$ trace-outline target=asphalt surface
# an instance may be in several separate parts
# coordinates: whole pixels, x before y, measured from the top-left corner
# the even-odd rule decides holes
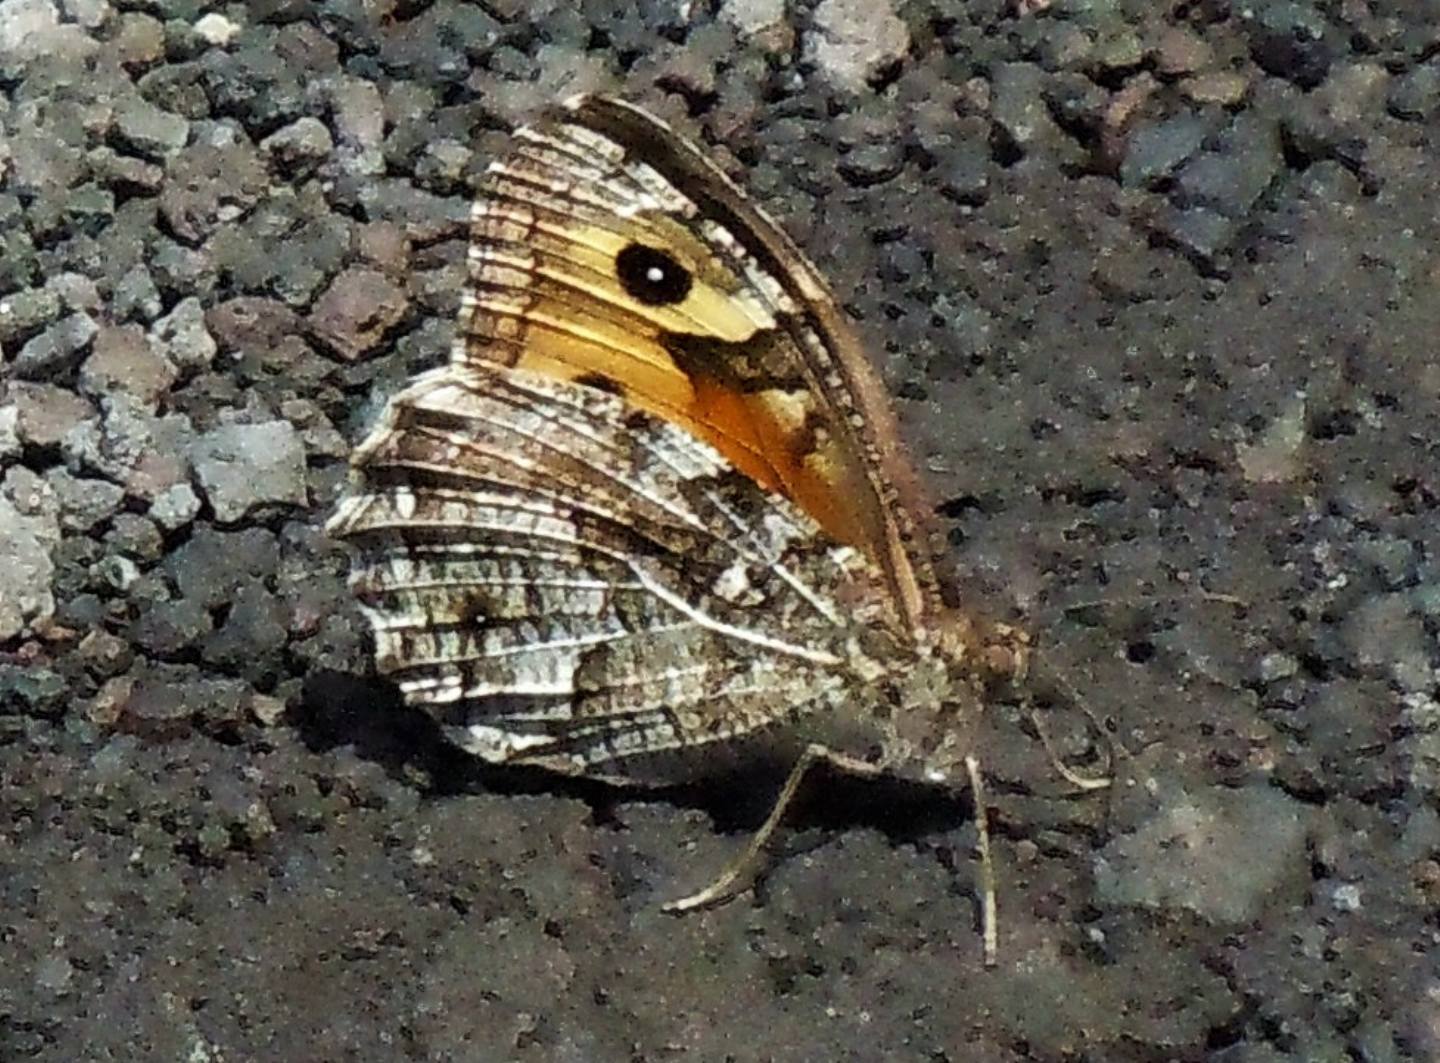
[[[0,0],[0,958],[0,1059],[255,1060],[1391,1060],[1440,1058],[1440,983],[1433,954],[1440,889],[1440,704],[1436,704],[1440,464],[1440,4],[1282,2],[967,4],[583,4]],[[644,794],[474,767],[369,677],[365,631],[344,590],[345,555],[321,534],[352,444],[388,393],[448,352],[471,183],[516,120],[579,89],[622,92],[701,139],[828,271],[871,344],[946,525],[967,607],[1025,624],[1041,648],[1031,704],[996,704],[984,746],[1001,894],[1000,964],[982,968],[969,801],[892,786],[819,779],[761,889],[713,911],[675,919],[658,905],[711,879],[763,816],[778,779],[763,766],[672,793]],[[1027,708],[1080,770],[1114,769],[1109,792],[1077,796],[1051,769]]]

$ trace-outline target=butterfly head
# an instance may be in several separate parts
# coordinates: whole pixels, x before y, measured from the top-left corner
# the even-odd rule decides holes
[[[978,620],[960,612],[946,614],[944,621],[927,633],[931,651],[938,659],[946,662],[955,682],[977,681],[989,692],[1002,694],[1023,684],[1029,672],[1032,644],[1028,632],[1008,624]]]
[[[887,771],[928,784],[959,787],[967,784],[966,758],[974,754],[984,705],[991,695],[1001,692],[1024,676],[1030,643],[1024,633],[1008,627],[984,627],[956,613],[953,624],[931,630],[920,642],[921,652],[891,674],[888,694],[879,710],[879,752]]]
[[[1017,686],[1023,683],[1028,674],[1032,647],[1029,634],[1025,631],[1004,623],[994,623],[987,627],[979,644],[978,658],[980,671],[990,684],[1005,687]]]

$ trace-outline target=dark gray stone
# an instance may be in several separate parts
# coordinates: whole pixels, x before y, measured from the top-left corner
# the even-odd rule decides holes
[[[1250,114],[1238,117],[1219,139],[1217,149],[1200,154],[1187,163],[1178,176],[1179,194],[1186,204],[1207,207],[1233,218],[1246,216],[1284,169],[1280,131],[1275,124]]]
[[[162,161],[177,155],[185,146],[189,139],[190,123],[185,117],[161,109],[142,96],[137,95],[123,100],[117,105],[115,116],[115,131],[122,145],[147,158]]]
[[[283,666],[272,656],[284,647],[287,638],[285,606],[259,582],[251,581],[242,586],[231,604],[224,626],[205,641],[201,656],[205,661],[227,670],[253,676],[269,673],[273,676]]]
[[[1313,89],[1324,81],[1334,60],[1335,52],[1324,19],[1310,3],[1278,0],[1260,7],[1251,28],[1251,54],[1258,65],[1269,73],[1287,80],[1304,89]]]
[[[85,313],[72,313],[49,326],[22,346],[10,365],[10,370],[17,378],[30,379],[59,376],[78,360],[97,334],[98,326],[92,317]]]
[[[269,181],[264,164],[255,148],[244,141],[222,145],[197,143],[171,158],[168,168],[169,178],[160,196],[160,210],[171,230],[182,239],[192,244],[198,244],[220,228],[224,222],[252,209],[267,190]]]
[[[1155,125],[1140,127],[1128,138],[1125,155],[1120,167],[1121,182],[1128,187],[1143,187],[1168,176],[1200,149],[1213,124],[1207,116],[1185,112]]]
[[[313,186],[307,186],[297,195],[280,195],[268,199],[249,214],[245,226],[230,226],[217,233],[210,245],[218,268],[231,276],[241,292],[276,294],[293,307],[308,304],[331,276],[343,267],[351,248],[353,222],[332,210]]]
[[[1388,106],[1391,113],[1401,118],[1414,121],[1428,121],[1440,113],[1440,61],[1433,60],[1417,66],[1391,83],[1388,98]]]
[[[182,596],[199,601],[207,609],[217,608],[231,600],[240,587],[250,580],[264,580],[272,578],[279,564],[279,548],[274,534],[264,529],[252,528],[234,532],[221,531],[203,523],[196,527],[191,537],[165,560],[165,569]]]

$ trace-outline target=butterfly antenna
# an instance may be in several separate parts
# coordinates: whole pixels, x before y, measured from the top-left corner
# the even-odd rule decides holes
[[[1059,668],[1042,656],[1036,663],[1045,670],[1060,689],[1065,698],[1084,714],[1094,732],[1102,737],[1111,751],[1107,758],[1107,774],[1096,776],[1087,776],[1076,772],[1065,764],[1053,744],[1038,712],[1031,703],[1026,703],[1029,717],[1056,772],[1079,790],[1087,792],[1108,788],[1114,780],[1108,772],[1114,761],[1113,745],[1106,730],[1079,692]]]

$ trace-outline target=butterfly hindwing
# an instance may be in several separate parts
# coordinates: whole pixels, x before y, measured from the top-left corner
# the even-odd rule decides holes
[[[377,668],[397,682],[408,701],[428,708],[463,746],[491,760],[533,762],[559,770],[624,778],[629,758],[735,738],[813,712],[854,682],[857,655],[850,639],[857,619],[885,623],[876,571],[856,550],[832,543],[804,513],[733,470],[717,452],[679,428],[595,389],[498,367],[451,366],[420,378],[390,402],[383,419],[353,458],[359,483],[331,520],[330,530],[359,549],[351,582],[375,629]]]

